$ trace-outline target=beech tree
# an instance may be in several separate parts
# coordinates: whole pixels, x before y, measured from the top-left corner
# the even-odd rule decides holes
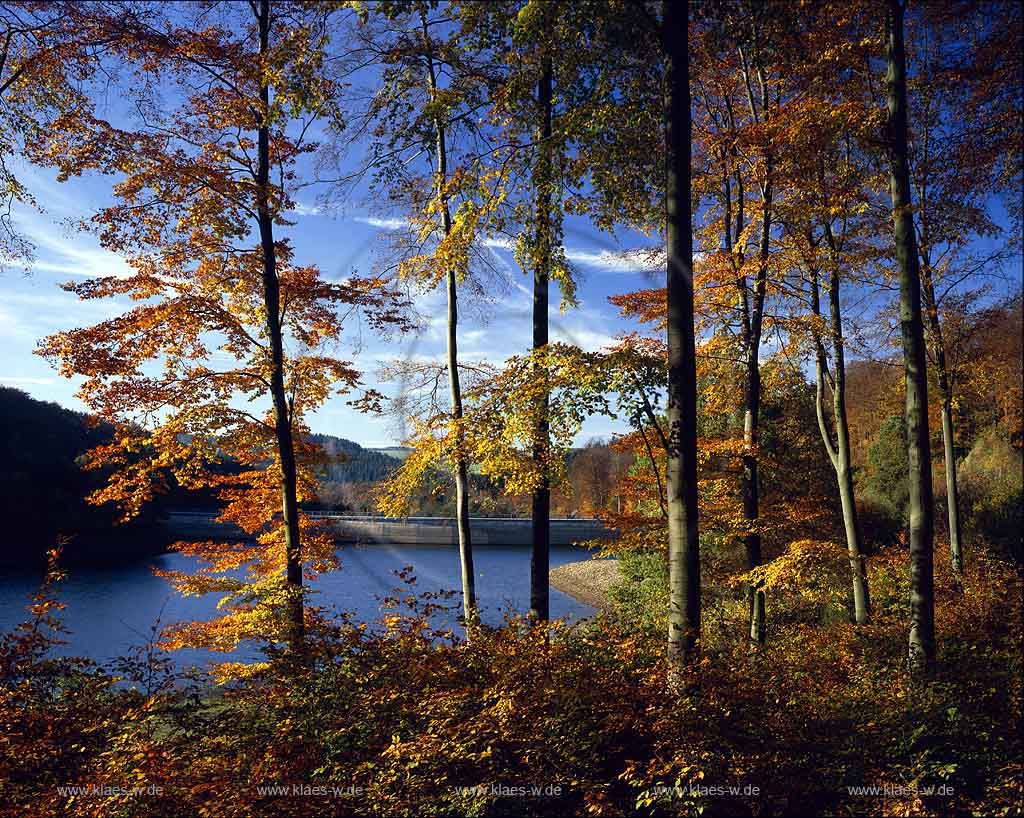
[[[88,466],[112,470],[108,485],[93,495],[93,502],[116,502],[129,517],[173,479],[182,487],[216,489],[225,504],[221,516],[255,537],[254,542],[176,543],[176,548],[207,563],[197,574],[165,573],[185,593],[223,592],[225,614],[213,622],[174,626],[168,644],[229,650],[246,638],[287,639],[293,649],[301,649],[304,630],[304,579],[336,565],[332,538],[299,510],[300,500],[313,498],[315,448],[307,443],[306,415],[334,393],[356,390],[360,375],[337,353],[345,317],[364,307],[373,326],[401,326],[401,309],[379,279],[326,279],[316,267],[296,264],[290,242],[281,235],[302,182],[300,160],[317,147],[308,137],[314,122],[327,129],[342,127],[335,85],[324,60],[325,12],[317,6],[261,0],[254,4],[222,6],[210,14],[200,7],[179,7],[167,18],[152,8],[118,21],[118,52],[136,74],[143,127],[131,131],[95,117],[64,116],[37,149],[37,157],[59,167],[62,179],[94,169],[119,175],[115,203],[98,211],[88,222],[106,248],[124,256],[133,272],[63,285],[83,299],[129,297],[139,306],[95,326],[58,333],[43,341],[39,351],[67,374],[86,378],[79,394],[93,412],[119,429],[116,440],[89,453]],[[240,476],[217,474],[206,467],[227,455],[243,466]],[[246,577],[230,573],[245,566]]]
[[[743,368],[742,397],[741,490],[746,530],[742,536],[748,571],[762,563],[762,539],[759,527],[761,485],[759,477],[758,445],[761,416],[761,348],[766,329],[766,307],[773,282],[773,245],[778,149],[771,136],[777,132],[775,120],[781,97],[772,62],[781,58],[785,13],[777,15],[779,9],[741,3],[710,19],[700,36],[702,46],[700,91],[703,113],[699,120],[704,153],[715,160],[714,173],[706,173],[703,194],[716,196],[720,204],[718,219],[705,220],[703,242],[708,255],[698,274],[698,286],[706,295],[697,307],[708,322],[717,322],[736,337]],[[748,630],[751,646],[763,644],[766,635],[764,591],[750,586],[748,590]],[[711,185],[719,187],[713,195]]]
[[[454,477],[464,615],[469,628],[477,613],[470,521],[469,462],[464,432],[462,375],[458,352],[459,287],[472,284],[471,271],[481,268],[479,246],[494,208],[502,199],[483,178],[490,172],[482,160],[487,148],[471,124],[473,116],[488,105],[488,71],[475,56],[459,46],[454,8],[433,9],[426,4],[379,3],[375,20],[368,15],[359,30],[364,49],[382,63],[383,70],[365,117],[365,130],[376,135],[365,168],[375,173],[374,187],[386,190],[390,201],[408,206],[409,229],[398,236],[400,258],[395,266],[401,278],[425,289],[443,286],[447,304],[445,369],[448,383],[448,406],[443,410],[434,399],[418,401],[408,393],[421,387],[436,395],[437,374],[431,365],[409,361],[393,364],[388,375],[405,381],[405,395],[394,405],[397,412],[416,415],[420,435],[409,442],[439,456]],[[427,185],[411,164],[423,154],[432,165]],[[413,469],[404,476],[410,489]]]
[[[895,249],[899,267],[900,299],[899,308],[906,387],[906,417],[908,441],[909,491],[910,598],[909,665],[914,673],[927,672],[935,659],[933,563],[934,516],[928,417],[926,351],[921,306],[921,286],[918,250],[913,220],[908,143],[908,114],[904,24],[905,4],[899,0],[889,0],[886,20],[887,32],[887,62],[886,85],[888,113],[887,132],[887,152],[890,169],[890,191]]]
[[[978,119],[965,115],[975,101],[991,95],[988,56],[1013,29],[1020,33],[1020,8],[1008,3],[1001,7],[969,3],[956,10],[925,7],[912,19],[917,35],[912,38],[910,58],[917,67],[908,84],[908,103],[917,136],[910,145],[911,182],[916,199],[914,222],[921,275],[921,293],[928,354],[935,375],[940,407],[950,558],[956,576],[963,571],[962,523],[957,475],[956,409],[958,383],[949,359],[951,354],[943,325],[946,299],[955,299],[965,287],[976,286],[983,275],[993,280],[1014,257],[1019,234],[1003,231],[985,202],[1000,193],[1007,185],[1012,158],[996,158],[1008,135],[999,127],[978,127]],[[978,249],[979,240],[985,240],[985,249]],[[991,112],[977,113],[991,119]]]
[[[828,8],[822,14],[830,24],[806,31],[804,57],[791,76],[801,93],[779,114],[788,149],[778,165],[783,193],[778,204],[779,220],[784,226],[780,250],[784,266],[794,273],[797,316],[786,324],[791,337],[799,340],[808,306],[806,327],[814,361],[815,413],[820,437],[835,474],[851,576],[854,623],[867,623],[870,609],[865,550],[855,497],[853,451],[847,407],[847,359],[851,344],[845,327],[846,291],[868,287],[869,270],[878,265],[882,255],[874,238],[879,226],[872,206],[877,175],[874,153],[878,116],[861,74],[878,42],[863,27]]]
[[[674,669],[693,664],[698,654],[701,624],[700,575],[700,552],[697,497],[697,392],[694,317],[693,241],[691,211],[690,158],[691,127],[689,77],[688,5],[665,3],[662,34],[667,61],[665,198],[666,220],[668,371],[667,410],[668,437],[666,478],[667,488],[669,581],[668,660]]]
[[[489,232],[505,238],[522,270],[533,278],[531,365],[536,387],[528,422],[533,431],[527,441],[533,472],[529,479],[532,527],[531,614],[537,621],[549,618],[548,574],[549,570],[551,487],[563,474],[552,438],[561,434],[551,427],[560,420],[551,411],[552,369],[563,367],[562,352],[549,348],[549,293],[552,283],[560,288],[562,310],[576,306],[574,273],[561,246],[565,214],[589,215],[602,227],[615,223],[606,208],[613,180],[601,177],[609,168],[591,150],[608,140],[602,126],[616,121],[622,86],[615,81],[624,75],[615,62],[626,50],[607,33],[621,24],[624,9],[601,3],[548,3],[532,1],[527,3],[456,4],[465,37],[475,38],[500,67],[492,83],[488,118],[494,147],[487,152],[490,170],[481,175],[496,192],[497,204]],[[519,440],[519,419],[510,420],[502,439]],[[508,377],[517,377],[518,361],[510,360]],[[506,452],[505,462],[523,463]],[[501,458],[487,457],[495,465]]]
[[[90,96],[82,92],[82,85],[93,74],[100,59],[110,44],[111,31],[92,3],[73,2],[55,3],[25,2],[5,2],[0,7],[0,269],[11,264],[30,266],[34,249],[31,240],[18,230],[11,208],[17,203],[38,208],[39,203],[17,175],[9,160],[47,132],[57,117],[70,114],[87,117],[93,106]]]
[[[827,287],[828,307],[827,336],[830,341],[832,366],[830,371],[824,333],[815,332],[815,359],[816,411],[821,437],[830,460],[836,473],[851,571],[855,622],[862,625],[868,621],[870,606],[865,554],[858,518],[854,489],[850,434],[846,408],[846,384],[845,341],[843,328],[838,258],[845,235],[837,240],[832,232],[830,223],[825,221],[825,236],[832,254]],[[819,269],[812,260],[810,272],[810,298],[812,316],[821,319]],[[830,431],[825,407],[826,386],[832,393],[832,427]]]

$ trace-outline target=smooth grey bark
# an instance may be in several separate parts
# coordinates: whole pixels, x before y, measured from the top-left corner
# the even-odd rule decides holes
[[[701,593],[697,471],[697,388],[695,354],[692,221],[691,216],[691,118],[690,107],[687,3],[666,3],[662,32],[668,60],[666,119],[667,152],[665,169],[666,223],[668,378],[667,395],[667,491],[669,595],[668,614],[668,658],[670,669],[677,671],[695,662],[699,653],[701,629]]]
[[[447,366],[449,379],[450,413],[457,430],[455,448],[456,520],[458,532],[463,608],[467,637],[471,634],[477,615],[469,504],[468,467],[463,448],[463,436],[461,430],[463,415],[462,397],[458,364],[458,312],[456,271],[450,266],[445,272],[447,303]],[[446,129],[440,117],[434,119],[437,160],[436,192],[441,204],[442,227],[445,237],[450,235],[452,227],[451,213],[445,189],[447,181],[447,156]],[[426,18],[421,15],[431,100],[436,96],[437,80],[434,61],[430,49]]]
[[[273,409],[275,438],[281,467],[280,485],[286,557],[286,580],[288,588],[289,644],[293,651],[300,651],[304,642],[303,564],[297,495],[297,471],[294,447],[291,403],[288,399],[284,383],[284,361],[279,279],[276,264],[276,250],[269,201],[270,158],[269,153],[269,127],[262,119],[258,125],[257,166],[257,212],[263,263],[262,278],[266,328],[271,358],[270,387]],[[260,55],[265,54],[269,47],[270,17],[268,0],[260,0],[257,15]],[[269,108],[269,85],[261,84],[260,97],[264,111]]]
[[[961,527],[959,494],[956,458],[954,444],[955,439],[952,412],[951,398],[940,382],[940,390],[942,394],[942,424],[947,502],[947,512],[949,529],[951,566],[957,581],[961,581],[963,570],[962,533]]]
[[[538,104],[540,115],[538,163],[535,172],[535,241],[536,245],[533,290],[533,350],[535,355],[544,355],[548,342],[549,271],[552,247],[551,209],[552,205],[552,64],[550,56],[543,56],[538,88]],[[532,493],[531,512],[532,528],[530,617],[535,621],[549,620],[550,504],[550,491],[548,471],[549,445],[548,395],[545,387],[534,429],[533,454],[535,463],[541,465],[541,483]],[[546,381],[546,371],[542,365],[536,375]]]
[[[888,109],[887,135],[895,249],[899,267],[900,293],[899,309],[906,382],[906,417],[908,441],[910,580],[910,623],[908,641],[908,665],[914,674],[927,673],[935,659],[933,563],[934,516],[927,406],[926,351],[921,306],[921,281],[913,219],[909,170],[905,48],[903,30],[905,7],[899,0],[889,0],[887,19],[887,63],[886,85]]]
[[[830,225],[825,224],[825,233],[834,258],[829,277],[829,319],[834,373],[829,373],[824,342],[816,333],[816,413],[821,437],[836,474],[841,503],[851,574],[855,624],[866,624],[870,615],[870,602],[866,566],[855,499],[849,429],[846,408],[844,337],[842,322],[839,275],[835,264],[838,248]],[[816,317],[821,315],[818,270],[811,268],[811,302],[812,312]],[[824,406],[826,381],[831,390],[833,398],[832,413],[835,430],[835,442],[828,427]]]
[[[924,305],[924,313],[932,343],[933,355],[940,394],[943,444],[951,564],[955,579],[959,584],[963,571],[962,537],[955,449],[955,434],[952,413],[953,386],[946,360],[943,333],[938,311],[930,265],[926,260],[922,272],[922,294]]]

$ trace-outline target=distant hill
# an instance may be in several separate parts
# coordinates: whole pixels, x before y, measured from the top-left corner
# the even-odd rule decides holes
[[[377,447],[369,448],[368,451],[378,452],[390,458],[404,461],[410,454],[414,450],[410,447],[400,446],[392,446],[390,447]]]
[[[153,536],[139,536],[151,526],[155,510],[149,507],[131,524],[114,527],[114,509],[86,504],[84,497],[103,484],[104,477],[100,472],[84,472],[76,461],[85,451],[112,438],[110,427],[91,425],[83,414],[63,408],[56,404],[37,400],[16,388],[0,387],[0,510],[5,528],[3,541],[0,545],[0,564],[27,566],[40,563],[62,534],[73,537],[64,550],[65,562],[76,562],[123,558],[160,549],[150,547]]]
[[[385,478],[396,468],[396,459],[404,459],[403,455],[391,454],[392,449],[377,449],[365,448],[350,440],[329,435],[313,434],[310,439],[320,446],[328,457],[328,462],[322,467],[321,480],[339,483],[355,483],[376,482]]]
[[[0,566],[40,564],[62,533],[72,537],[65,549],[65,562],[74,563],[123,560],[161,550],[166,543],[156,521],[166,509],[215,509],[221,504],[210,491],[182,491],[169,476],[169,491],[145,507],[139,517],[128,525],[114,526],[115,509],[89,505],[84,498],[104,483],[104,471],[83,471],[78,460],[87,450],[111,439],[112,431],[108,426],[90,424],[85,415],[50,402],[38,401],[19,389],[0,386],[0,514],[5,524],[5,537],[0,546]],[[364,448],[356,442],[331,435],[315,434],[310,438],[323,449],[325,457],[318,474],[321,498],[311,506],[359,512],[372,511],[372,500],[366,486],[386,479],[413,450],[403,447]],[[234,461],[227,459],[211,468],[228,474],[239,468]]]

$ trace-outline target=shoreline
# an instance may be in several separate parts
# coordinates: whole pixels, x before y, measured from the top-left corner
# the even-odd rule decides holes
[[[590,559],[565,564],[550,570],[549,579],[551,586],[581,602],[589,605],[601,612],[610,612],[614,607],[609,594],[610,588],[622,580],[617,560],[613,559]]]

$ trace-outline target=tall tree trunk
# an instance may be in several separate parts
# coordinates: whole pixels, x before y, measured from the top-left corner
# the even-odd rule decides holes
[[[688,48],[688,9],[685,3],[666,3],[664,15],[664,38],[668,60],[666,115],[667,156],[665,169],[666,209],[668,383],[667,406],[668,431],[667,466],[668,564],[669,573],[668,658],[672,672],[694,663],[699,651],[701,618],[697,467],[697,391],[695,353],[691,202],[691,126]]]
[[[759,413],[761,388],[758,352],[752,347],[746,359],[744,430],[744,453],[742,459],[741,488],[744,518],[751,527],[757,524],[759,517],[759,475],[756,449],[759,439]],[[749,639],[752,645],[762,645],[766,638],[766,616],[764,591],[752,585],[748,589],[748,611]],[[755,568],[762,563],[761,537],[757,530],[749,530],[744,539],[747,570]]]
[[[960,515],[956,457],[954,445],[955,437],[952,409],[951,391],[945,377],[940,374],[939,382],[942,405],[942,432],[943,438],[948,522],[949,528],[951,565],[957,581],[961,581],[963,570],[962,535]]]
[[[552,64],[550,56],[543,56],[538,88],[538,101],[541,118],[538,160],[535,179],[536,197],[535,205],[536,233],[533,304],[533,350],[536,355],[545,355],[548,342],[548,298],[552,235],[551,224],[552,190]],[[530,615],[535,622],[549,619],[550,505],[550,493],[548,463],[549,455],[549,433],[547,381],[546,366],[539,365],[537,376],[544,379],[544,393],[539,405],[534,432],[533,457],[541,472],[541,483],[532,494],[531,598]]]
[[[744,395],[745,405],[743,435],[744,445],[741,486],[744,517],[750,527],[744,541],[748,570],[758,567],[762,561],[761,537],[755,528],[759,521],[759,434],[761,381],[759,356],[767,278],[767,271],[770,243],[772,197],[770,158],[766,156],[766,181],[762,189],[762,220],[759,253],[759,266],[753,291],[752,308],[748,329],[744,332],[746,349]],[[749,638],[752,646],[764,644],[766,636],[765,591],[752,586],[748,590]]]
[[[471,636],[477,615],[470,519],[468,481],[468,466],[465,455],[461,428],[463,412],[458,359],[457,328],[458,324],[457,283],[455,270],[450,266],[445,274],[447,298],[447,361],[452,421],[455,427],[455,453],[456,513],[459,547],[464,616],[467,638]],[[445,189],[447,181],[447,152],[445,127],[440,117],[434,121],[437,158],[437,171],[436,190],[441,203],[442,225],[445,238],[451,234],[452,225],[449,203]],[[421,16],[424,41],[427,52],[428,79],[431,98],[436,97],[437,87],[436,72],[430,49],[426,18]]]
[[[846,412],[844,343],[840,299],[840,283],[838,273],[834,268],[829,278],[830,326],[832,341],[834,374],[830,383],[833,394],[833,416],[836,440],[834,444],[825,418],[824,395],[828,372],[824,345],[820,337],[816,337],[817,356],[816,377],[816,408],[820,433],[836,475],[840,497],[851,572],[855,624],[866,624],[870,614],[870,602],[865,561],[855,500],[848,421]],[[811,269],[811,303],[813,315],[820,316],[818,270]],[[835,247],[830,228],[826,225],[826,233],[834,253]]]
[[[269,155],[269,128],[264,118],[270,102],[269,86],[261,83],[260,98],[262,107],[258,129],[257,180],[257,211],[263,263],[262,277],[267,334],[271,357],[270,386],[273,409],[275,434],[281,470],[280,479],[289,609],[289,642],[293,650],[300,651],[304,640],[304,618],[302,556],[297,495],[297,471],[293,437],[292,406],[287,396],[284,381],[284,361],[280,298],[280,285],[276,265],[276,250],[269,201],[270,160]],[[269,0],[260,0],[258,11],[259,46],[261,56],[269,49]]]
[[[942,428],[951,564],[956,582],[960,584],[963,570],[962,537],[960,516],[958,486],[956,469],[955,436],[952,412],[952,385],[946,360],[943,337],[930,266],[926,264],[922,272],[922,293],[924,304],[924,312],[932,342],[941,403]]]
[[[900,289],[899,309],[905,367],[909,478],[910,602],[910,623],[908,643],[908,661],[912,673],[923,673],[929,670],[935,658],[933,569],[933,499],[927,406],[926,352],[921,307],[920,274],[912,212],[908,157],[908,135],[905,56],[903,28],[905,6],[898,0],[889,0],[887,17],[888,39],[887,59],[888,145],[895,250],[899,265]]]
[[[773,160],[769,149],[766,145],[763,150],[765,169],[764,181],[759,183],[761,198],[761,228],[758,247],[758,265],[752,293],[748,289],[745,274],[740,277],[740,294],[743,323],[741,335],[745,359],[743,452],[741,484],[744,517],[748,527],[744,542],[748,570],[758,567],[762,561],[761,537],[757,529],[759,518],[759,464],[758,459],[761,386],[759,353],[762,333],[771,239],[773,192]],[[760,110],[753,91],[748,61],[744,51],[740,49],[742,72],[752,119],[757,124],[769,117],[768,85],[761,65],[755,65],[760,92]],[[752,647],[762,645],[766,637],[766,616],[764,591],[751,585],[748,589],[748,636]],[[738,207],[738,228],[743,194],[740,187]],[[737,230],[736,242],[742,234]]]
[[[833,389],[833,414],[836,428],[837,456],[835,464],[842,509],[850,563],[854,602],[854,619],[857,624],[866,624],[870,613],[870,601],[866,569],[855,500],[849,430],[846,408],[844,340],[843,335],[838,274],[833,270],[830,279],[830,314],[833,337],[834,384]]]

